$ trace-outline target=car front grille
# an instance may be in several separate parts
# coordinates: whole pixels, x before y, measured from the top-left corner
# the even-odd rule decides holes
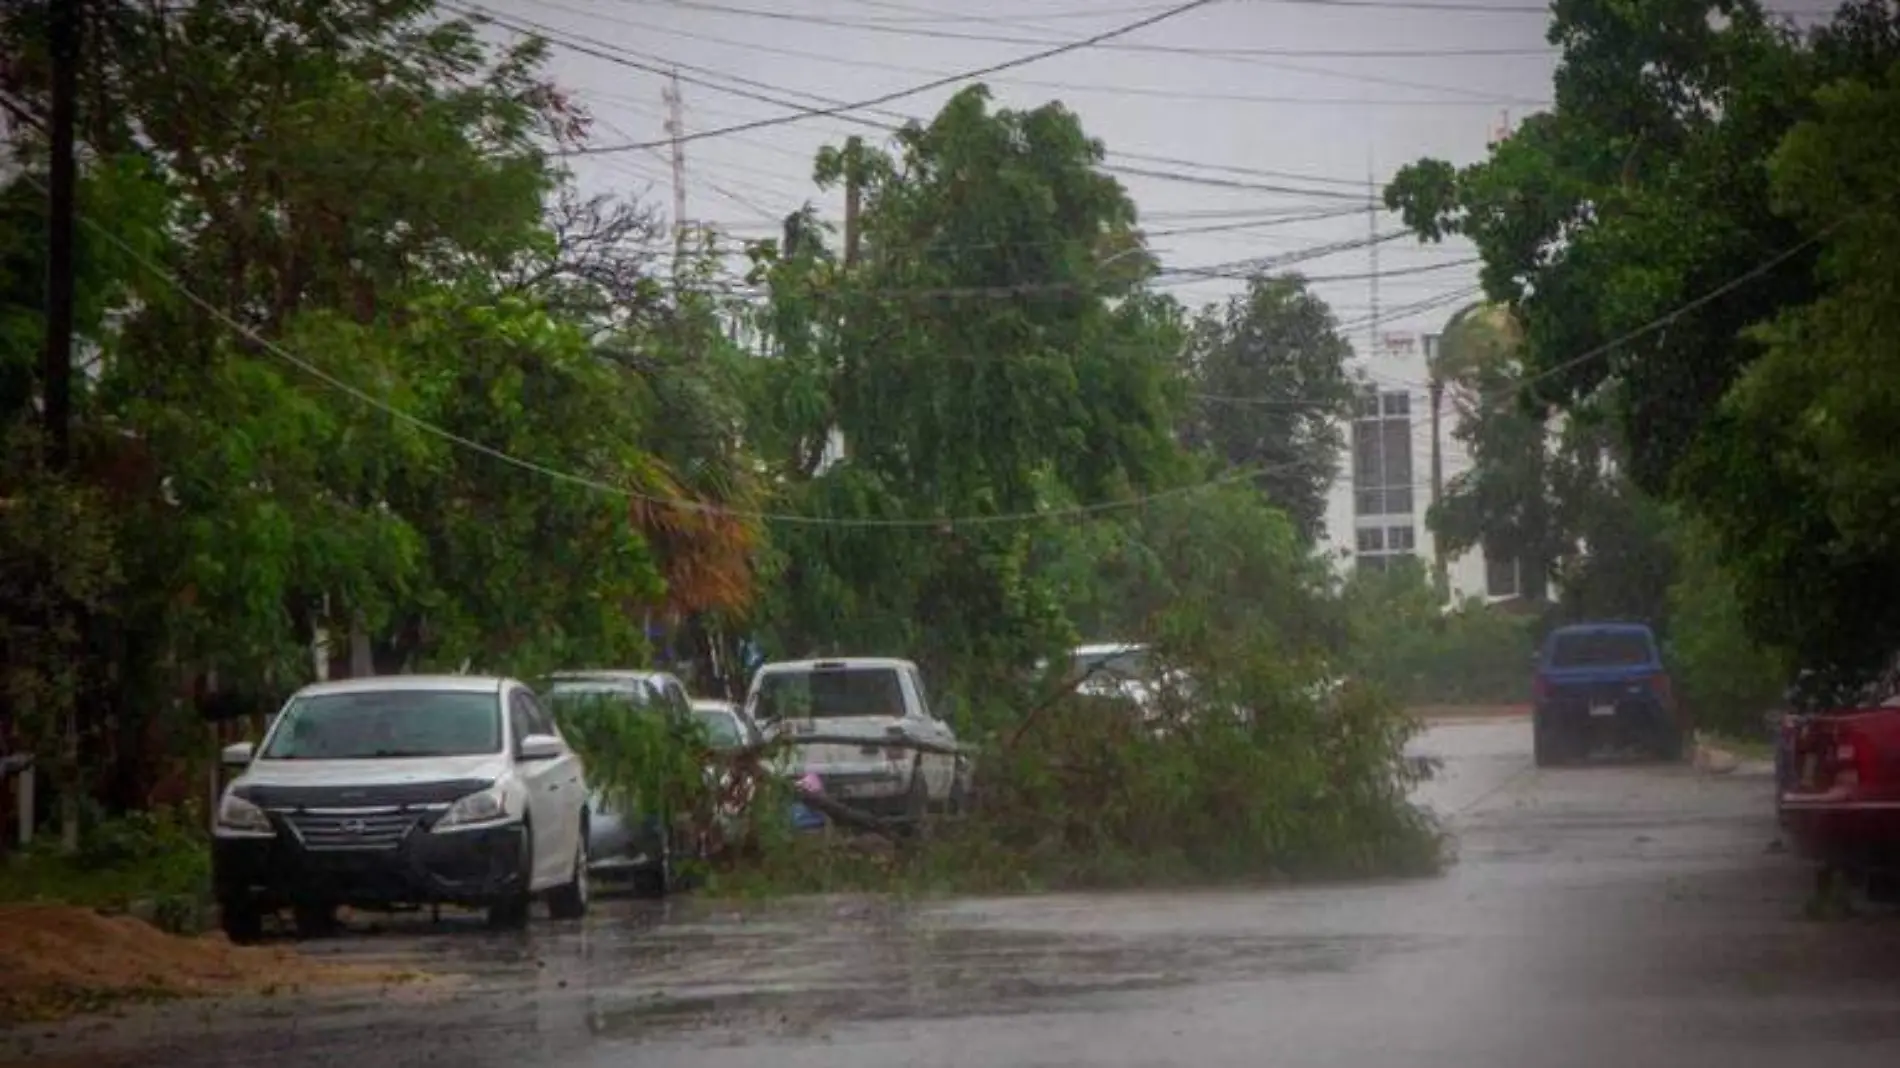
[[[432,811],[438,811],[446,806],[346,810],[306,810],[283,812],[279,814],[306,848],[317,851],[360,850],[387,850],[397,848],[405,837]]]

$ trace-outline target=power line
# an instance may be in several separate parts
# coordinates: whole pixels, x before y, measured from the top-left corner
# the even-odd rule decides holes
[[[1209,5],[1216,0],[1189,0],[1160,12],[1106,31],[1029,54],[854,102],[792,115],[763,119],[728,127],[696,132],[674,140],[679,143],[772,126],[872,107],[948,86],[1027,65],[1089,47],[1192,12]],[[499,25],[507,25],[489,13],[487,18]],[[460,10],[451,4],[444,4],[454,10]]]
[[[914,30],[873,22],[759,9],[705,2],[701,0],[669,0],[668,6],[711,13],[833,27],[900,36],[1025,45],[1049,45],[1049,40],[937,30]],[[1470,3],[1433,4],[1419,3],[1362,1],[1329,3],[1324,0],[1280,0],[1287,3],[1300,3],[1345,9],[1363,8],[1461,13],[1508,14],[1549,16],[1549,7],[1519,6],[1488,6]],[[1135,52],[1205,56],[1223,53],[1233,55],[1274,55],[1276,51],[1263,49],[1212,49],[1133,42],[1106,42],[1098,46],[1104,51]],[[1406,55],[1379,57],[1355,50],[1350,58],[1401,58]]]
[[[557,29],[529,20],[509,21],[482,14],[471,14],[520,35],[538,38],[604,61],[737,96],[795,110],[815,118],[832,118],[889,133],[902,127],[846,113],[859,106],[809,92],[788,89],[744,77],[684,63],[662,64],[662,59],[622,48],[608,49],[591,43],[576,41]],[[1101,164],[1106,171],[1199,185],[1267,192],[1360,203],[1364,197],[1340,190],[1312,189],[1135,168],[1114,164]],[[673,138],[648,141],[573,147],[560,152],[565,156],[591,156],[632,151],[648,151],[673,144]],[[757,86],[773,92],[787,92],[823,102],[817,106],[712,81],[708,78],[721,78],[741,86]],[[703,133],[710,135],[745,131],[780,124],[780,118],[749,121]],[[916,118],[863,105],[864,109],[893,115],[906,122],[916,122]],[[677,73],[681,71],[697,72],[701,77]]]
[[[863,20],[868,23],[1007,22],[1041,22],[1059,18],[1101,17],[1112,12],[1100,10],[1047,13],[1029,13],[1020,18],[1006,20],[998,16],[957,14],[936,9],[879,0],[848,0],[866,6],[911,13],[915,17],[907,19],[865,16]],[[1450,55],[1542,55],[1555,51],[1551,49],[1498,48],[1493,49],[1407,50],[1373,50],[1334,52],[1326,50],[1276,50],[1258,49],[1244,50],[1251,52],[1283,54],[1331,54],[1377,58],[1395,58]],[[1400,9],[1464,10],[1467,5],[1447,5],[1399,3],[1389,6]],[[1468,5],[1487,13],[1500,10],[1489,6]],[[1120,9],[1112,13],[1137,13],[1140,9]],[[1505,9],[1505,13],[1528,13],[1519,8]]]
[[[568,6],[553,0],[538,0],[543,7],[634,30],[707,42],[722,46],[827,63],[915,75],[956,77],[953,72],[836,54],[826,54],[779,45],[750,42],[623,18]],[[1176,89],[1103,83],[1083,83],[1010,77],[996,79],[1002,82],[1034,88],[1163,99],[1178,99],[1275,105],[1325,103],[1325,98]],[[1262,58],[1226,56],[1216,53],[1203,57],[1295,73],[1462,96],[1487,105],[1545,106],[1549,101],[1498,94],[1460,87],[1429,84],[1379,75],[1309,67]],[[1381,102],[1390,106],[1463,106],[1465,101],[1438,101],[1407,98]]]

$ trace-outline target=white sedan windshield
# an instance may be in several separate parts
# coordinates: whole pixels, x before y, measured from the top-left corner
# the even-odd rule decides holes
[[[502,751],[500,701],[493,692],[393,690],[387,691],[315,695],[296,699],[284,712],[263,756],[268,759],[301,760],[375,759],[483,755]]]

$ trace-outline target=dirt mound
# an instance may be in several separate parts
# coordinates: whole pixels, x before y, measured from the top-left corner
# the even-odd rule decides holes
[[[319,985],[371,985],[415,978],[393,971],[310,960],[285,947],[236,947],[221,935],[184,937],[167,934],[134,917],[105,915],[86,909],[56,905],[0,905],[0,1027],[27,1020],[46,1019],[100,1007],[114,1000],[129,997],[167,997],[286,992]]]

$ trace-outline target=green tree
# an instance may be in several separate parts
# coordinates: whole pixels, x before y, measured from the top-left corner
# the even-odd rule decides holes
[[[151,723],[197,689],[249,694],[257,710],[310,674],[312,641],[325,632],[356,669],[443,666],[531,671],[559,661],[629,663],[646,652],[638,621],[670,592],[649,531],[682,528],[678,515],[629,510],[629,501],[714,493],[719,480],[669,440],[678,469],[655,457],[658,418],[683,410],[651,370],[612,355],[684,347],[709,317],[644,280],[639,212],[575,199],[548,161],[544,137],[578,137],[581,118],[540,75],[541,46],[495,47],[424,0],[290,3],[92,4],[79,126],[86,144],[85,261],[105,282],[87,290],[88,366],[75,414],[94,457],[62,499],[109,501],[97,538],[118,584],[84,638],[98,660],[79,666],[123,734],[112,750],[138,758]],[[37,4],[0,14],[0,81],[44,113]],[[29,262],[7,262],[6,365],[29,346],[40,299]],[[10,158],[31,169],[44,154],[37,131],[16,126]],[[6,377],[10,409],[18,412],[18,374]]]
[[[1187,469],[1173,434],[1180,387],[1172,372],[1182,336],[1178,306],[1139,291],[1140,273],[1100,258],[1103,246],[1133,241],[1134,208],[1118,184],[1098,169],[1102,151],[1068,110],[1053,104],[1028,111],[990,110],[986,89],[959,92],[932,121],[900,132],[893,152],[827,150],[818,161],[819,180],[861,182],[857,259],[847,268],[806,215],[791,219],[783,246],[759,251],[760,272],[774,293],[762,323],[772,347],[761,368],[759,439],[783,481],[786,510],[865,521],[1028,512],[1079,501],[1098,501],[1168,483]],[[940,677],[999,677],[1069,636],[1053,590],[1029,568],[1032,549],[1054,524],[1017,523],[944,527],[780,528],[774,542],[780,560],[775,605],[767,612],[781,648],[911,651]],[[827,466],[824,449],[835,441],[843,448]]]
[[[1786,309],[1750,337],[1764,352],[1729,393],[1715,418],[1714,444],[1698,456],[1683,481],[1698,485],[1697,499],[1731,564],[1751,634],[1797,652],[1802,666],[1832,675],[1861,676],[1887,668],[1900,644],[1900,612],[1882,592],[1900,580],[1900,513],[1893,504],[1900,477],[1889,442],[1900,408],[1900,372],[1888,357],[1900,288],[1900,273],[1890,261],[1891,241],[1900,234],[1900,208],[1890,176],[1900,157],[1892,116],[1900,102],[1899,63],[1875,78],[1843,80],[1818,93],[1818,116],[1792,129],[1773,156],[1774,203],[1796,221],[1824,238],[1821,275],[1828,289],[1815,301]]]
[[[1549,580],[1565,550],[1565,537],[1557,525],[1551,490],[1552,449],[1546,411],[1528,401],[1523,392],[1522,334],[1508,307],[1480,304],[1461,310],[1448,323],[1441,336],[1433,370],[1455,412],[1452,433],[1470,458],[1470,467],[1447,480],[1442,497],[1427,514],[1440,551],[1449,557],[1480,548],[1488,558],[1517,561],[1522,579],[1521,597],[1534,602],[1547,600]]]
[[[1800,433],[1783,403],[1775,421],[1749,417],[1735,388],[1763,356],[1801,324],[1785,319],[1779,335],[1752,326],[1840,289],[1842,274],[1817,270],[1816,236],[1840,216],[1824,216],[1815,195],[1789,189],[1786,159],[1771,186],[1770,154],[1802,123],[1830,106],[1820,87],[1843,77],[1877,85],[1900,52],[1894,9],[1872,0],[1847,4],[1826,27],[1805,36],[1750,3],[1656,0],[1635,4],[1572,0],[1554,8],[1550,39],[1562,48],[1554,110],[1527,120],[1480,163],[1462,169],[1427,160],[1403,170],[1386,197],[1428,241],[1459,232],[1478,244],[1488,296],[1510,305],[1525,328],[1525,364],[1536,400],[1571,413],[1595,412],[1614,430],[1624,468],[1644,494],[1682,502],[1715,524],[1718,557],[1735,577],[1752,634],[1797,649],[1803,663],[1850,665],[1862,672],[1884,664],[1898,636],[1874,593],[1896,578],[1887,556],[1850,546],[1817,486],[1834,475],[1785,450]],[[1776,373],[1830,374],[1791,355]],[[1868,128],[1854,150],[1880,155],[1882,141]],[[1785,387],[1744,384],[1744,391],[1763,399]]]
[[[1342,421],[1350,414],[1353,388],[1345,367],[1351,351],[1329,307],[1296,275],[1251,278],[1244,294],[1204,308],[1191,325],[1185,359],[1188,378],[1195,392],[1181,432],[1188,446],[1208,450],[1230,466],[1263,468],[1254,481],[1267,498],[1286,511],[1305,540],[1314,540],[1323,525],[1327,493],[1338,472]]]

